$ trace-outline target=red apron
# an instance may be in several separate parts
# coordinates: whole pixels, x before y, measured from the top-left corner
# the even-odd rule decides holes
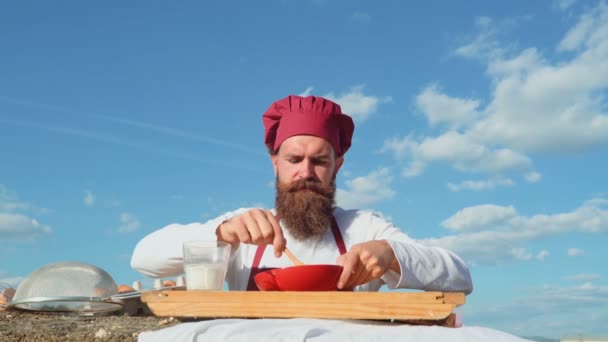
[[[264,252],[267,245],[258,245],[254,258],[251,269],[250,276],[248,282],[247,291],[259,291],[254,279],[255,275],[259,273],[274,268],[260,268],[259,265]],[[340,231],[337,223],[334,217],[332,217],[332,224],[331,226],[333,235],[341,255],[346,254],[346,248]]]

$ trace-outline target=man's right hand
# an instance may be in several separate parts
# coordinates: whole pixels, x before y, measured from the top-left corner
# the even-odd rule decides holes
[[[279,258],[285,248],[286,242],[277,219],[270,210],[256,209],[252,209],[244,213],[221,223],[216,230],[216,234],[218,241],[223,241],[231,244],[235,247],[240,243],[244,243],[257,245],[266,244],[272,244],[274,248],[275,256]]]

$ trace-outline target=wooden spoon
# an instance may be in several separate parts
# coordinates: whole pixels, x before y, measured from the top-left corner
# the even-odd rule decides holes
[[[304,265],[304,263],[297,258],[286,246],[284,252],[291,261],[297,266]]]
[[[283,251],[292,262],[293,264],[297,266],[304,265],[304,263],[297,258],[286,246],[285,247],[284,251]],[[280,217],[277,213],[277,215],[275,215],[275,220],[276,218],[277,222],[280,222]]]

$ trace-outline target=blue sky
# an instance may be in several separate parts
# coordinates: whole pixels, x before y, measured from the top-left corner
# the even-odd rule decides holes
[[[608,224],[608,152],[608,4],[604,1],[517,1],[503,2],[389,1],[277,0],[273,1],[182,2],[178,5],[151,1],[81,3],[76,1],[3,3],[0,7],[0,254],[0,281],[16,285],[33,270],[52,262],[76,259],[105,268],[120,284],[140,280],[151,283],[129,267],[130,252],[141,237],[169,223],[203,221],[239,207],[273,206],[273,172],[263,144],[262,114],[271,102],[291,94],[316,94],[336,100],[356,121],[355,137],[338,180],[338,205],[379,210],[409,235],[428,244],[444,246],[461,255],[471,267],[475,288],[462,310],[464,324],[485,326],[520,335],[557,337],[579,333],[608,335],[608,273],[605,265]]]

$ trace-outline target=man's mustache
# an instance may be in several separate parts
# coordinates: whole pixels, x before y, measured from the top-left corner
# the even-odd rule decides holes
[[[312,179],[300,179],[287,184],[279,184],[279,189],[283,191],[292,193],[297,192],[302,190],[306,190],[311,191],[318,194],[326,196],[334,193],[335,189],[332,185],[328,186],[323,186],[319,181]]]

